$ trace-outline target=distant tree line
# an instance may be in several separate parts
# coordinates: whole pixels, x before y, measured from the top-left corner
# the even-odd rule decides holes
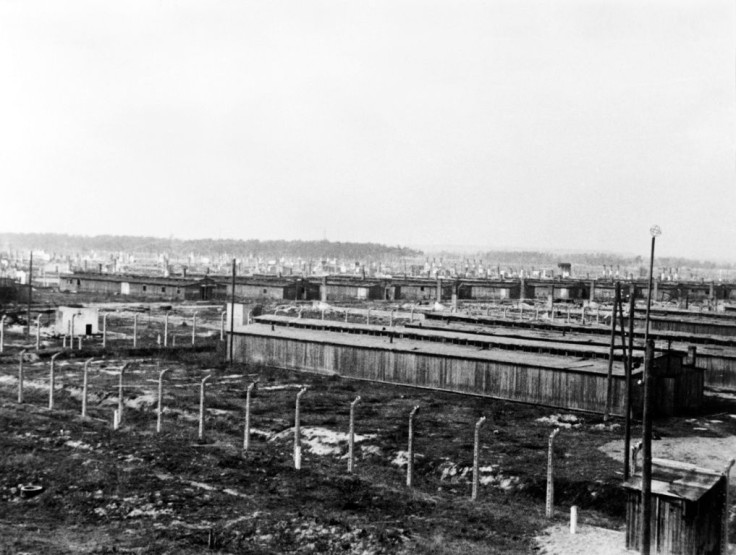
[[[647,266],[649,261],[641,256],[626,256],[608,253],[561,253],[534,251],[489,251],[479,255],[482,259],[492,260],[501,265],[530,266],[535,265],[555,265],[562,262],[566,262],[575,265],[598,266]],[[677,257],[661,257],[657,256],[655,263],[657,267],[714,269],[718,268],[729,269],[735,266],[730,263],[716,263],[711,261]]]
[[[172,255],[187,255],[191,253],[208,256],[228,255],[241,257],[245,256],[268,257],[299,257],[307,259],[332,258],[347,260],[358,260],[421,256],[423,252],[404,247],[370,243],[334,242],[329,241],[275,240],[202,239],[188,240],[172,238],[103,235],[91,236],[45,233],[0,233],[0,248],[9,247],[14,250],[40,249],[52,253],[67,254],[93,251],[104,252],[153,253],[168,253]]]

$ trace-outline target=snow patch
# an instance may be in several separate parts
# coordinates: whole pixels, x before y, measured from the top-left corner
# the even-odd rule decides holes
[[[572,414],[555,414],[548,417],[542,417],[535,420],[538,422],[551,425],[562,428],[579,428],[582,424],[582,420],[578,417]]]

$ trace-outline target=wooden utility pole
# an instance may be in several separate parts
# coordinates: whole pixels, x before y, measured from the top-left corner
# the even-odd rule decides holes
[[[631,429],[631,405],[633,360],[632,356],[633,352],[633,334],[635,299],[635,289],[632,287],[629,305],[629,337],[627,363],[625,367],[626,376],[625,421],[624,456],[624,480],[628,480],[631,474],[630,463]]]
[[[609,355],[607,377],[607,388],[606,403],[604,415],[604,420],[608,420],[611,409],[613,392],[612,387],[612,377],[614,353],[616,328],[616,311],[619,304],[621,291],[620,282],[616,282],[615,289],[614,303],[611,315],[611,329]]]
[[[652,387],[652,364],[654,356],[654,340],[648,340],[646,345],[643,414],[643,458],[641,486],[642,490],[641,537],[641,555],[650,555],[651,533],[651,515],[652,511],[651,492],[652,470],[652,453],[651,449],[652,435],[652,409],[651,405]]]
[[[234,258],[232,262],[232,280],[231,303],[230,326],[229,356],[230,367],[233,365],[234,321],[235,293],[236,267],[236,259]]]
[[[27,314],[27,318],[26,337],[30,336],[31,309],[32,297],[32,287],[33,265],[33,254],[31,250],[30,255],[30,259],[28,279],[28,295]]]

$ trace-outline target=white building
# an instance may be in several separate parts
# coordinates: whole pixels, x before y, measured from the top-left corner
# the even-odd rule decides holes
[[[55,333],[58,335],[72,335],[76,336],[83,335],[91,335],[99,333],[98,319],[98,308],[88,308],[58,307],[56,311],[55,326]]]

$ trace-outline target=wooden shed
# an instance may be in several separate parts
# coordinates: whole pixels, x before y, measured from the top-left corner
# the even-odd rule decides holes
[[[715,555],[727,553],[728,477],[732,463],[723,471],[701,468],[691,464],[663,459],[652,459],[652,505],[650,546],[652,554],[685,555]],[[626,493],[626,549],[639,550],[641,542],[641,492],[642,482],[641,471],[637,470],[623,485]]]
[[[704,370],[695,366],[692,353],[687,360],[683,353],[670,351],[660,354],[654,358],[652,371],[653,389],[653,411],[656,416],[669,416],[691,412],[701,407],[703,401],[704,379]],[[633,389],[632,401],[636,413],[641,414],[643,404],[643,387]],[[636,371],[632,374],[634,380],[640,379],[640,371]]]

